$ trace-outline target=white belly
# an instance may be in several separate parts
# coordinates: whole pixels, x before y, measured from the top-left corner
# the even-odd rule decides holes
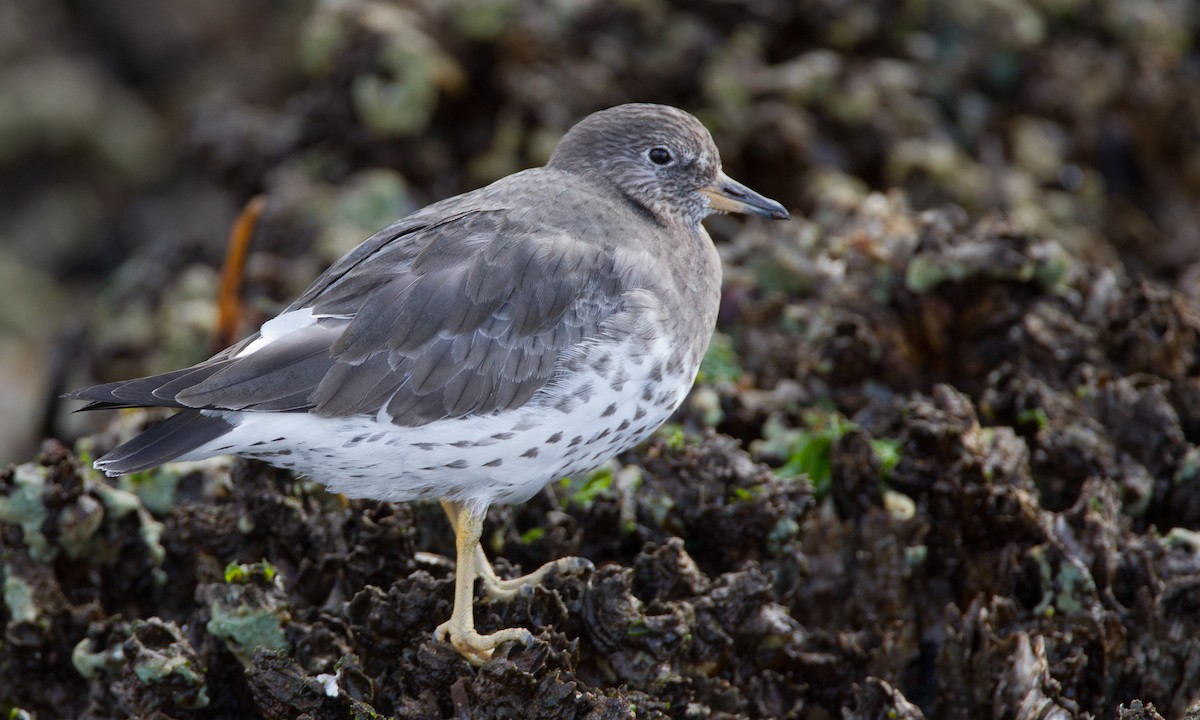
[[[635,357],[623,352],[613,352],[610,367],[578,372],[552,382],[521,408],[486,415],[447,419],[416,427],[402,427],[367,416],[326,418],[306,413],[215,412],[237,427],[234,431],[180,459],[198,459],[224,453],[256,458],[303,474],[349,496],[394,501],[428,497],[464,501],[480,511],[491,504],[523,502],[554,480],[591,469],[618,453],[643,441],[672,414],[689,392],[699,364],[699,356],[686,358],[672,369],[663,359],[671,353],[664,338],[649,352]]]

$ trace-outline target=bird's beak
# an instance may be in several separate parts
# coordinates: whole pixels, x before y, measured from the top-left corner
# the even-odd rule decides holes
[[[754,191],[724,174],[724,172],[719,172],[714,184],[701,188],[701,192],[708,196],[712,208],[718,211],[756,215],[772,219],[790,219],[789,213],[781,204]]]

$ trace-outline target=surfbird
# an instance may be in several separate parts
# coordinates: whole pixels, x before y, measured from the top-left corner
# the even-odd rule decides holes
[[[95,467],[113,477],[170,462],[228,454],[257,459],[302,473],[347,496],[392,501],[439,498],[456,533],[456,584],[452,617],[435,630],[473,664],[482,664],[505,640],[532,642],[530,631],[512,628],[479,635],[473,624],[474,581],[480,579],[488,596],[506,598],[552,571],[577,569],[584,560],[563,559],[516,580],[499,580],[479,545],[484,512],[491,504],[524,502],[552,481],[587,470],[645,439],[678,408],[690,390],[716,321],[721,287],[721,260],[700,221],[718,211],[787,219],[784,207],[724,175],[712,136],[694,116],[675,108],[650,104],[626,104],[592,114],[567,131],[544,167],[518,172],[477,190],[435,203],[380,230],[331,266],[294,302],[250,336],[198,365],[164,374],[81,389],[68,397],[91,401],[83,410],[160,406],[181,411],[95,461]]]

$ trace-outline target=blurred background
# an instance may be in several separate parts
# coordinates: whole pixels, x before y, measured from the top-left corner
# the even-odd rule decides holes
[[[1079,259],[1114,265],[1200,296],[1200,56],[1195,45],[1200,16],[1191,0],[936,0],[854,1],[478,0],[208,0],[6,0],[0,11],[0,462],[25,460],[45,435],[69,439],[107,418],[71,416],[57,395],[79,385],[157,372],[201,360],[213,351],[216,287],[232,224],[251,197],[265,197],[245,272],[246,328],[274,312],[329,263],[379,227],[412,209],[545,161],[561,133],[590,111],[629,101],[665,102],[695,112],[713,132],[729,173],[802,214],[826,197],[863,198],[869,191],[901,187],[915,209],[955,205],[971,218],[999,211],[1019,227],[1054,240]],[[716,217],[710,227],[719,244],[742,226]]]

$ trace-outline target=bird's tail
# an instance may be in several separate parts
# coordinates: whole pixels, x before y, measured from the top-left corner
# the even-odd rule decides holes
[[[197,410],[185,410],[154,426],[95,461],[94,466],[110,477],[145,470],[177,459],[224,435],[233,429],[234,425],[221,418],[203,414]]]
[[[65,398],[90,401],[81,411],[144,407],[166,407],[181,408],[181,412],[156,425],[95,461],[94,467],[110,476],[136,472],[178,459],[229,432],[235,426],[220,417],[201,413],[200,409],[188,408],[175,398],[176,393],[216,373],[229,363],[224,359],[158,375],[93,386],[67,393]]]

